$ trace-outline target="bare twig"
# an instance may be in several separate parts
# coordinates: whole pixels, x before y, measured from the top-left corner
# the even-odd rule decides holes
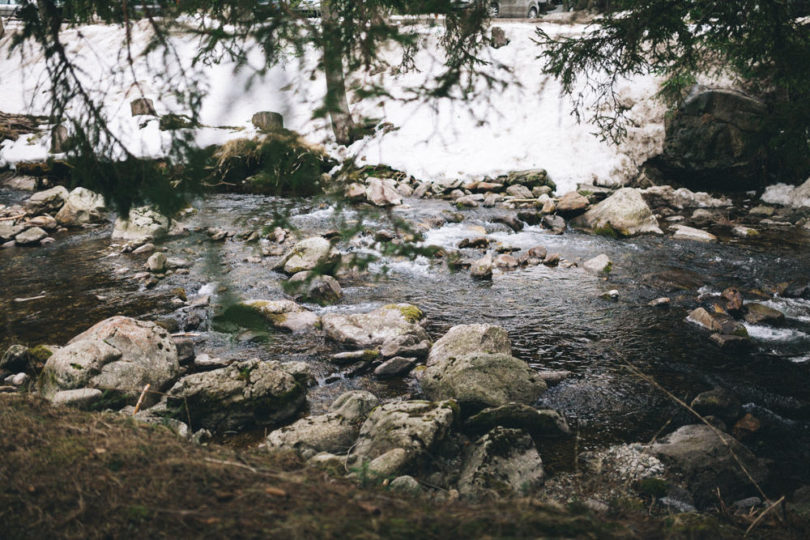
[[[146,384],[142,391],[134,409],[132,415],[136,415],[139,411],[142,405],[146,395],[150,391],[151,384]]]
[[[780,505],[784,501],[785,497],[784,495],[762,512],[759,515],[756,519],[748,528],[745,533],[746,538],[750,532],[760,523],[769,512]]]

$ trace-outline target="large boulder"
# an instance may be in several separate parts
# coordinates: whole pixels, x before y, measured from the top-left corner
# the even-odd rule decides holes
[[[464,410],[473,412],[486,407],[498,407],[512,402],[527,404],[534,404],[547,388],[545,382],[523,361],[507,354],[492,354],[480,352],[474,352],[465,355],[449,357],[426,368],[420,379],[422,389],[428,398],[434,400],[455,399]]]
[[[69,196],[68,190],[62,186],[56,186],[56,187],[33,194],[24,204],[26,211],[29,215],[38,215],[44,213],[49,213],[57,211],[64,205]]]
[[[767,109],[764,103],[739,93],[725,90],[707,90],[690,96],[666,124],[666,135],[662,154],[652,161],[655,165],[669,176],[688,186],[706,191],[727,190],[740,191],[760,186],[765,177],[767,154],[768,134],[765,128]]]
[[[300,272],[316,270],[317,269],[322,272],[328,272],[339,262],[340,254],[335,250],[327,239],[322,237],[310,237],[299,242],[286,254],[276,266],[276,269],[280,269],[287,274],[292,275]]]
[[[130,210],[128,218],[120,218],[116,219],[112,236],[113,240],[137,243],[142,243],[160,239],[166,236],[170,228],[170,219],[151,208],[145,206],[136,208]]]
[[[363,391],[351,391],[343,394],[332,404],[328,413],[301,419],[290,425],[274,431],[269,434],[266,441],[269,447],[291,449],[297,451],[305,458],[309,458],[320,452],[328,452],[334,454],[344,454],[348,452],[359,434],[360,426],[371,411],[379,404],[379,400],[371,393]]]
[[[350,454],[351,463],[366,464],[370,473],[382,476],[389,476],[406,472],[418,465],[421,460],[430,455],[431,451],[448,435],[457,416],[457,405],[452,401],[445,401],[437,403],[416,400],[388,403],[375,409],[361,427],[359,437]]]
[[[291,419],[304,405],[306,398],[306,390],[280,362],[251,359],[238,362],[221,369],[189,375],[178,381],[168,392],[167,405],[171,415],[179,420],[190,421],[193,429],[203,428],[215,431],[235,430],[256,426],[274,425]]]
[[[68,227],[74,227],[102,221],[106,218],[106,206],[103,196],[82,187],[78,187],[71,192],[68,197],[63,206],[56,215],[55,218],[60,225]]]
[[[117,316],[101,322],[71,340],[68,344],[51,355],[45,364],[41,378],[41,391],[47,398],[59,391],[81,388],[94,388],[104,391],[113,399],[134,402],[148,383],[156,393],[165,388],[179,373],[177,350],[168,332],[154,323],[121,316]],[[156,402],[156,394],[146,395],[146,404]]]
[[[657,221],[649,207],[642,197],[638,189],[631,188],[622,188],[603,201],[592,207],[584,214],[575,219],[570,223],[575,227],[584,229],[597,234],[604,234],[612,236],[633,236],[647,233],[662,234]]]
[[[415,306],[408,304],[391,304],[370,312],[361,314],[327,313],[321,319],[323,328],[329,337],[336,341],[344,344],[362,348],[371,348],[380,346],[403,336],[411,336],[418,342],[429,340],[429,336],[420,323],[425,315]]]
[[[458,486],[459,493],[467,497],[478,498],[493,496],[526,495],[533,492],[542,485],[545,476],[541,458],[531,437],[522,430],[497,427],[476,441],[474,446],[461,471]]]
[[[431,366],[446,361],[452,357],[456,357],[475,352],[511,355],[511,343],[507,331],[500,327],[489,324],[471,324],[467,325],[458,325],[453,327],[432,346],[426,365]]]
[[[703,507],[717,503],[717,488],[725,499],[736,500],[750,493],[756,493],[756,488],[735,459],[734,454],[741,461],[754,480],[760,484],[766,479],[768,472],[766,467],[744,446],[731,436],[702,424],[695,424],[682,427],[646,448],[647,452],[659,459],[685,482],[694,496],[697,504]]]

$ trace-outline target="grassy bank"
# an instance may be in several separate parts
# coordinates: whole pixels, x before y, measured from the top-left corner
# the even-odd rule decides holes
[[[308,466],[293,454],[238,450],[218,446],[200,447],[181,440],[161,426],[144,425],[113,413],[87,413],[51,407],[35,397],[0,393],[0,536],[4,538],[194,537],[267,538],[413,538],[538,537],[596,538],[740,537],[743,531],[709,517],[680,517],[652,518],[639,511],[620,512],[609,517],[594,515],[579,507],[561,508],[526,499],[476,505],[457,501],[440,504],[387,491],[383,486],[365,488]]]

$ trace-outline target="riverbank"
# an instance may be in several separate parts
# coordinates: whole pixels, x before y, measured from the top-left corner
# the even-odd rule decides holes
[[[445,538],[449,537],[684,538],[737,538],[745,531],[741,526],[713,516],[685,516],[652,519],[640,509],[615,508],[609,516],[595,515],[582,505],[554,506],[530,498],[479,505],[453,501],[440,504],[397,493],[384,486],[361,487],[308,466],[291,454],[189,446],[163,427],[144,425],[111,413],[87,413],[55,408],[36,398],[4,394],[0,396],[0,426],[4,459],[0,465],[2,519],[5,538],[44,536],[95,538],[133,534],[150,537],[232,537],[251,538],[281,535],[291,538]],[[802,529],[782,526],[774,531],[767,523],[755,529],[751,538],[767,538],[778,532],[781,538],[802,538]]]

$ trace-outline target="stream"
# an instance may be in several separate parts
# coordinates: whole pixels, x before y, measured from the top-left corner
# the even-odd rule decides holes
[[[446,200],[409,200],[393,214],[425,231],[423,243],[454,250],[461,239],[483,235],[522,250],[539,244],[570,262],[580,263],[603,252],[614,262],[609,278],[595,276],[578,267],[537,266],[496,273],[491,281],[474,281],[465,270],[451,271],[441,259],[384,257],[370,266],[369,272],[341,282],[344,297],[335,307],[305,306],[314,311],[364,311],[395,302],[410,302],[423,309],[428,319],[427,329],[435,340],[456,324],[491,323],[505,327],[512,340],[513,354],[539,369],[568,370],[573,375],[547,391],[538,405],[560,410],[576,432],[575,439],[551,443],[542,453],[551,471],[572,469],[575,452],[626,442],[645,441],[694,420],[662,392],[632,374],[626,367],[630,363],[687,403],[698,393],[719,385],[733,392],[764,424],[754,448],[758,455],[773,460],[774,481],[782,487],[810,483],[810,300],[780,298],[769,293],[778,283],[810,279],[810,233],[766,231],[755,239],[737,239],[724,229],[712,230],[722,240],[717,244],[675,240],[669,236],[617,240],[570,231],[558,236],[533,225],[517,233],[492,219],[506,210],[481,208],[462,210],[463,222],[438,224],[436,217],[455,211]],[[216,195],[192,204],[200,211],[186,221],[190,235],[162,242],[169,255],[191,261],[189,273],[173,273],[149,290],[131,276],[142,271],[147,255],[124,254],[110,242],[111,225],[55,235],[56,242],[43,247],[0,249],[0,351],[12,343],[61,345],[91,325],[116,314],[159,320],[177,316],[176,289],[183,288],[189,298],[211,293],[211,312],[233,299],[281,299],[283,275],[271,270],[274,257],[261,257],[259,243],[232,238],[213,243],[204,232],[210,226],[237,233],[261,229],[277,209],[284,208],[301,238],[339,228],[341,219],[356,221],[360,215],[310,200],[296,201],[249,195]],[[379,381],[369,376],[347,377],[327,357],[341,349],[319,332],[305,334],[220,332],[203,325],[195,338],[196,352],[224,358],[256,358],[308,362],[319,383],[309,391],[309,412],[319,414],[345,389],[366,389],[385,399],[420,395],[414,378]],[[698,296],[709,297],[730,286],[739,287],[747,301],[760,301],[785,313],[788,321],[782,327],[746,326],[755,344],[751,352],[726,352],[712,343],[707,333],[685,320],[687,313],[699,305]],[[344,252],[375,253],[372,234],[337,246]],[[0,189],[0,204],[20,202],[28,194]],[[393,230],[387,221],[373,218],[365,224],[370,231]],[[647,302],[663,296],[672,298],[669,309],[650,307]],[[612,288],[620,292],[617,301],[601,297]],[[469,258],[481,257],[482,251],[462,250]]]

